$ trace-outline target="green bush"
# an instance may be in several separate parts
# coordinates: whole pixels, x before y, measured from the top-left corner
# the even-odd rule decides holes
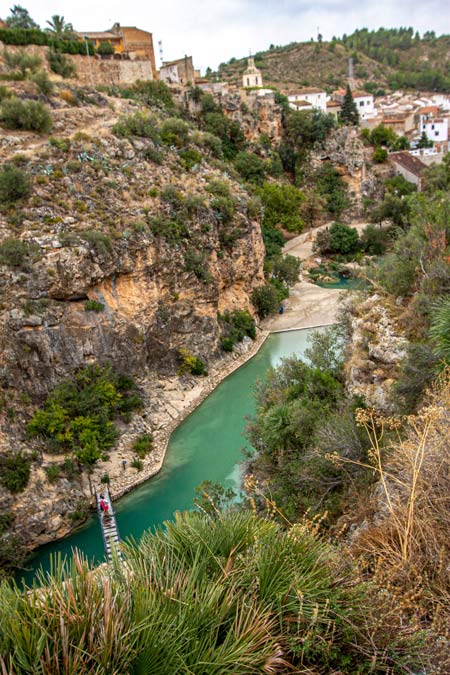
[[[388,229],[369,224],[364,229],[361,235],[360,242],[363,250],[370,255],[382,255],[386,252],[387,244],[389,240],[389,234]]]
[[[238,152],[234,160],[234,164],[236,169],[243,179],[260,185],[263,183],[266,172],[266,165],[263,159],[253,153],[242,151]]]
[[[7,128],[20,130],[33,131],[40,133],[49,133],[52,127],[52,118],[47,107],[38,101],[22,101],[15,97],[3,100],[0,110],[0,124]]]
[[[160,130],[161,139],[166,145],[173,146],[180,148],[184,147],[189,142],[189,125],[184,121],[178,118],[169,118],[162,123]]]
[[[347,197],[347,187],[345,182],[340,174],[332,164],[328,163],[324,163],[314,174],[314,179],[316,183],[318,193],[325,198],[327,211],[333,216],[338,217],[349,205],[349,201]]]
[[[27,173],[15,166],[8,164],[4,164],[1,169],[0,174],[0,203],[8,204],[13,203],[21,199],[26,199],[31,193],[31,180]]]
[[[208,373],[205,364],[200,358],[193,355],[188,350],[184,348],[180,348],[178,351],[178,355],[181,362],[178,371],[178,375],[182,375],[186,373],[193,374],[191,375],[206,376]]]
[[[279,297],[277,292],[273,285],[269,283],[268,283],[253,290],[252,295],[252,302],[255,307],[259,317],[262,319],[277,310],[279,306]]]
[[[60,476],[61,472],[61,468],[59,465],[55,464],[51,464],[45,469],[49,483],[53,483],[57,481]]]
[[[141,111],[139,111],[133,114],[121,116],[116,124],[112,128],[113,133],[118,136],[128,138],[135,136],[137,137],[150,138],[155,142],[159,142],[159,136],[154,117]]]
[[[80,233],[81,238],[87,242],[91,246],[95,249],[97,253],[101,254],[105,254],[112,251],[112,242],[110,237],[104,233],[96,230],[86,230]]]
[[[209,181],[206,190],[212,194],[217,197],[230,197],[230,185],[228,181],[221,180],[217,179],[213,179]]]
[[[98,55],[105,56],[114,55],[115,51],[114,47],[111,43],[107,42],[102,42],[97,48],[96,50]]]
[[[53,85],[48,76],[46,71],[43,69],[36,72],[38,73],[33,74],[30,78],[38,88],[38,91],[46,96],[50,95],[53,91]]]
[[[76,74],[76,70],[75,66],[71,60],[66,56],[58,51],[52,49],[48,51],[47,57],[48,63],[51,70],[65,79],[74,77]]]
[[[232,197],[225,197],[219,196],[213,198],[210,203],[212,209],[218,221],[222,224],[226,224],[230,223],[233,219],[236,213],[236,206],[235,202]]]
[[[138,472],[142,471],[144,466],[142,460],[138,457],[134,457],[131,462],[131,467],[136,469]]]
[[[4,50],[3,53],[4,62],[7,69],[11,74],[17,71],[20,79],[25,79],[30,74],[35,73],[42,63],[40,56],[29,54],[23,50],[19,50],[15,52]]]
[[[43,408],[37,411],[28,425],[30,435],[43,437],[49,451],[60,452],[72,452],[79,462],[90,469],[111,446],[115,441],[118,434],[113,422],[117,417],[129,421],[132,411],[141,406],[141,400],[132,379],[115,371],[109,366],[89,366],[79,371],[73,378],[62,383],[48,396]]]
[[[230,352],[236,343],[242,341],[246,335],[254,340],[256,336],[256,327],[255,322],[248,311],[244,310],[234,310],[230,311],[226,310],[223,314],[219,314],[219,320],[223,326],[224,334],[221,339],[221,345],[224,350]]]
[[[201,164],[202,160],[202,154],[196,150],[192,148],[188,148],[179,152],[179,156],[181,160],[183,165],[187,170],[191,170],[195,166]]]
[[[301,265],[300,259],[294,256],[288,255],[278,256],[270,260],[269,268],[274,278],[284,283],[288,286],[292,286],[298,281]]]
[[[387,150],[379,146],[377,146],[374,151],[373,154],[373,161],[377,163],[384,163],[387,159],[388,158],[388,154]]]
[[[198,252],[189,248],[185,253],[184,258],[186,271],[194,273],[197,278],[205,283],[208,283],[213,279],[208,269],[206,260],[203,252]]]
[[[143,150],[143,155],[146,160],[154,163],[158,165],[162,165],[164,161],[164,154],[160,151],[153,147],[148,147]]]
[[[359,248],[359,238],[357,230],[343,223],[335,222],[330,227],[318,232],[313,246],[313,250],[318,250],[322,255],[329,254],[337,254],[350,255],[356,253]]]
[[[142,459],[149,454],[153,450],[154,444],[154,440],[152,434],[144,433],[134,442],[132,448],[138,457]]]
[[[4,455],[0,455],[0,484],[11,492],[16,493],[23,492],[29,482],[31,466],[31,459],[21,452],[11,452],[10,454]]]
[[[3,264],[13,268],[21,268],[28,260],[32,251],[32,247],[26,242],[19,240],[10,238],[3,241],[0,247],[0,264]]]
[[[161,215],[151,218],[148,223],[150,231],[154,236],[158,236],[164,238],[168,242],[172,244],[180,243],[182,240],[188,238],[189,234],[186,224]]]
[[[173,109],[175,105],[171,90],[165,82],[161,80],[155,80],[151,81],[138,81],[133,85],[132,92],[132,97],[136,97],[151,106],[162,106],[168,109]]]
[[[93,299],[90,299],[85,302],[84,307],[85,311],[89,311],[100,312],[104,311],[105,307],[103,303]]]

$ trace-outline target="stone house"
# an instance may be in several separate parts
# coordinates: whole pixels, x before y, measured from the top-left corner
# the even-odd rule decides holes
[[[251,87],[263,87],[263,81],[261,72],[255,65],[253,56],[248,59],[248,64],[247,68],[244,72],[242,78],[243,86],[244,88]]]
[[[159,71],[159,78],[169,84],[178,84],[186,87],[189,84],[194,85],[195,81],[195,71],[192,56],[185,56],[184,58],[168,62],[164,62]]]
[[[296,109],[298,108],[297,102],[305,102],[310,105],[310,109],[312,108],[321,110],[323,112],[327,112],[327,97],[326,92],[320,89],[311,87],[303,87],[288,94],[288,98],[291,108]],[[302,109],[306,109],[303,106]]]
[[[426,164],[418,157],[413,155],[407,151],[389,153],[389,160],[393,165],[396,175],[402,175],[407,181],[412,183],[417,186],[418,191],[422,191],[422,176],[423,172],[426,168]]]
[[[113,44],[115,55],[132,60],[137,60],[150,61],[154,80],[157,76],[152,33],[143,30],[136,27],[128,27],[115,23],[111,30],[107,31],[93,32],[88,31],[76,33],[82,38],[87,37],[98,48],[100,44],[105,43]]]

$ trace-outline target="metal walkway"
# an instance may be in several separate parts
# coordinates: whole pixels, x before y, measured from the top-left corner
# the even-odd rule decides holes
[[[120,560],[122,556],[120,549],[120,538],[110,495],[108,488],[107,487],[101,492],[96,492],[96,499],[97,509],[107,561],[112,563],[113,557],[113,549]],[[102,497],[108,506],[107,512],[102,511],[100,504]]]

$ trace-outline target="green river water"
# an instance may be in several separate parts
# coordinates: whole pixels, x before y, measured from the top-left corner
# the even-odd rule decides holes
[[[132,536],[139,538],[145,530],[173,517],[174,511],[192,509],[195,489],[203,480],[215,481],[231,487],[238,487],[240,480],[240,464],[242,460],[242,448],[249,445],[243,435],[247,417],[254,412],[252,393],[255,382],[263,378],[267,368],[278,365],[281,358],[295,354],[302,355],[307,344],[307,337],[312,331],[308,329],[273,334],[269,337],[257,355],[223,381],[214,391],[176,430],[172,435],[162,469],[158,474],[115,503],[119,531],[123,539]],[[67,538],[40,548],[28,563],[29,572],[18,576],[29,584],[40,565],[45,570],[49,570],[51,554],[70,555],[74,547],[80,549],[88,558],[99,562],[103,561],[103,545],[97,517],[93,516],[82,528]]]

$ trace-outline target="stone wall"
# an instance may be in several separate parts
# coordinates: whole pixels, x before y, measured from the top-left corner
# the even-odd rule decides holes
[[[90,66],[95,87],[101,85],[128,84],[140,80],[154,80],[151,60],[126,60],[102,59],[97,56],[88,58],[83,55],[66,55],[75,65],[77,72],[76,76],[66,81],[78,85],[91,85]],[[59,77],[50,71],[47,59],[48,47],[32,45],[21,47],[9,45],[0,42],[0,71],[2,71],[3,60],[2,55],[4,48],[7,52],[22,50],[29,54],[38,55],[42,60],[42,65],[49,73],[52,79],[59,80]]]

